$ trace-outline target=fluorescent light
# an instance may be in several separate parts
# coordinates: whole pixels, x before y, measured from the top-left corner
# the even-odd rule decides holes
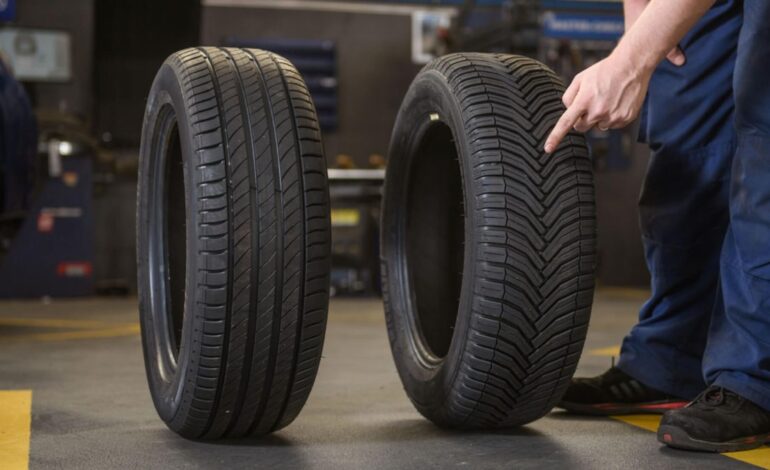
[[[71,142],[65,141],[61,141],[58,147],[58,151],[61,156],[67,156],[71,155],[73,151],[73,147]]]

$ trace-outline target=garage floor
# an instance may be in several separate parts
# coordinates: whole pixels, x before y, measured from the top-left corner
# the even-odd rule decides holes
[[[26,466],[24,459],[11,460],[8,454],[29,448],[29,468],[325,468],[567,468],[748,468],[747,461],[770,467],[770,448],[724,456],[676,452],[661,447],[647,428],[655,428],[654,419],[631,418],[632,425],[612,419],[588,419],[569,416],[558,411],[524,428],[492,433],[458,433],[441,430],[417,415],[402,390],[389,353],[380,300],[339,299],[332,302],[325,352],[319,376],[306,408],[292,425],[268,438],[218,443],[200,443],[185,440],[168,431],[156,416],[146,387],[134,300],[103,300],[0,303],[0,461],[6,450],[5,468]],[[579,373],[602,373],[627,329],[631,326],[645,292],[604,289],[598,293],[589,339]],[[1,417],[24,412],[24,392],[10,393],[6,390],[31,390],[31,440],[26,435],[23,422]]]

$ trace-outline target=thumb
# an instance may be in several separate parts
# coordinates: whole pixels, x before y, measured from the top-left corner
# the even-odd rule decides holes
[[[686,62],[686,57],[684,53],[681,48],[677,46],[668,53],[667,58],[672,64],[679,67],[683,66]]]

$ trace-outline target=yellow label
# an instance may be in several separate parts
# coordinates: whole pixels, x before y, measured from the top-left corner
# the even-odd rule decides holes
[[[331,214],[331,220],[332,226],[355,226],[359,224],[361,216],[360,211],[356,209],[332,209]]]

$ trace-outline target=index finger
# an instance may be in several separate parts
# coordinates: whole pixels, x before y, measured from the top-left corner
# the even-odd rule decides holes
[[[556,149],[564,138],[571,130],[580,118],[585,112],[585,108],[574,103],[563,114],[548,137],[544,147],[545,152],[549,154],[556,150]]]

